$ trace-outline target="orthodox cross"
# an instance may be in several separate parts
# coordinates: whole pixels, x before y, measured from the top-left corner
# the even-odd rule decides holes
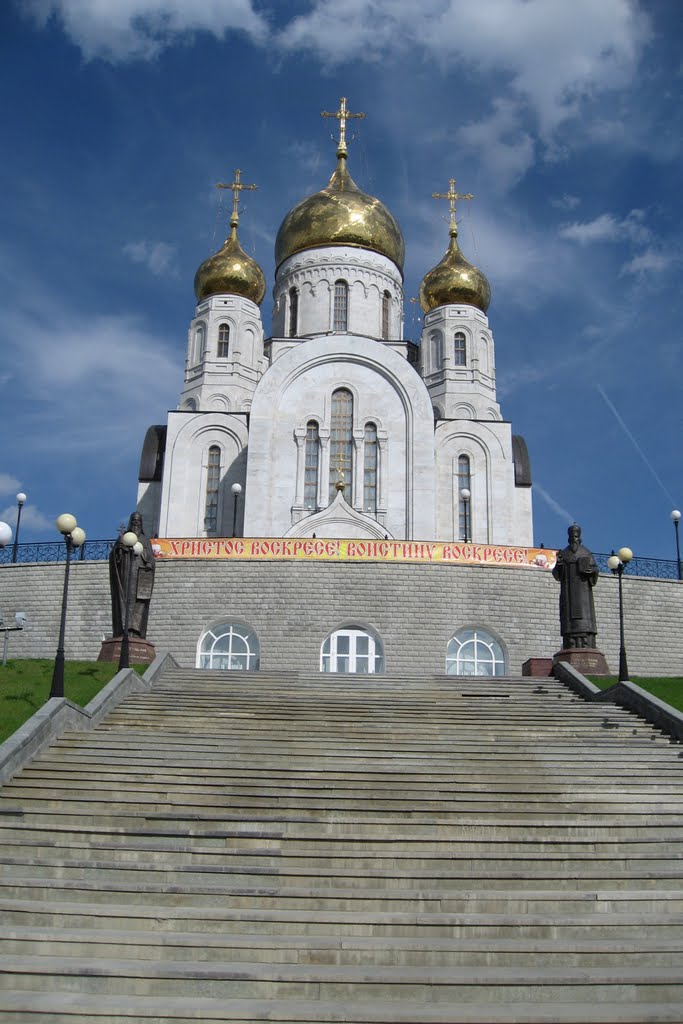
[[[233,193],[233,208],[230,223],[232,227],[236,227],[239,219],[238,213],[239,193],[243,190],[257,190],[258,186],[254,184],[245,184],[241,183],[241,169],[235,169],[235,179],[231,184],[223,183],[219,183],[215,186],[219,189],[230,189]]]
[[[474,198],[473,194],[464,194],[458,193],[455,189],[455,179],[451,178],[449,181],[449,189],[448,193],[433,193],[431,198],[449,200],[450,212],[450,229],[457,228],[455,216],[456,210],[456,200],[462,199],[467,200],[471,200]]]
[[[338,143],[338,152],[347,153],[346,138],[346,121],[350,119],[365,119],[365,113],[352,113],[347,110],[346,103],[346,98],[342,97],[340,101],[340,109],[336,112],[321,112],[321,116],[327,118],[331,117],[340,120],[340,135]]]

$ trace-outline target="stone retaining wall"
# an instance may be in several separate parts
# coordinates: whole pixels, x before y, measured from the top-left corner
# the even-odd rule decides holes
[[[469,626],[484,627],[500,639],[507,653],[509,673],[519,674],[526,658],[552,655],[560,646],[558,611],[559,585],[543,570],[458,565],[362,563],[169,560],[158,563],[148,635],[158,649],[169,649],[184,668],[195,665],[198,640],[206,627],[231,618],[251,625],[260,637],[262,669],[318,671],[321,642],[330,631],[345,625],[367,626],[379,634],[384,644],[386,668],[389,673],[444,672],[446,643],[457,629]],[[624,577],[624,598],[628,663],[632,674],[683,674],[683,585],[676,581]],[[54,657],[57,641],[64,569],[63,563],[0,566],[0,608],[10,623],[19,609],[29,615],[26,630],[9,634],[9,657]],[[111,632],[108,568],[105,562],[72,564],[66,643],[67,658],[96,658],[102,639]],[[618,625],[617,582],[612,576],[601,576],[595,591],[599,643],[613,672],[618,668]]]

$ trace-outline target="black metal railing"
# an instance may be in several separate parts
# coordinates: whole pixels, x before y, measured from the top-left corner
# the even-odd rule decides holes
[[[21,543],[17,545],[16,563],[41,563],[64,562],[66,558],[66,546],[62,538],[49,542]],[[106,560],[116,540],[87,540],[72,556],[72,561],[89,561]],[[0,549],[0,565],[12,564],[13,560],[13,545]]]
[[[66,561],[66,546],[62,539],[48,542],[20,543],[17,547],[17,563],[45,563]],[[635,557],[628,564],[627,575],[665,579],[678,579],[679,566],[676,560],[641,557]],[[89,561],[106,560],[115,542],[112,538],[107,540],[87,540],[73,557],[73,561]],[[607,562],[610,553],[594,553],[595,560],[601,572],[606,573],[610,572]],[[0,549],[0,565],[11,564],[13,559],[13,544]]]

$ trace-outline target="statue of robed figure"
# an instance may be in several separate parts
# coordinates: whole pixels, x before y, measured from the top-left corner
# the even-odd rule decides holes
[[[559,604],[561,632],[565,649],[595,648],[597,630],[593,594],[593,588],[598,581],[599,570],[592,554],[581,542],[581,528],[575,523],[568,528],[568,546],[558,552],[556,564],[552,571],[554,578],[560,582],[560,600]]]
[[[128,530],[136,534],[142,547],[141,554],[135,554],[125,547],[120,537],[109,555],[109,566],[112,609],[112,625],[114,638],[123,636],[125,619],[126,603],[130,599],[129,618],[129,631],[131,635],[144,639],[146,638],[150,604],[154,584],[155,562],[150,539],[144,534],[142,518],[137,511],[130,516]],[[134,578],[129,579],[130,572]]]

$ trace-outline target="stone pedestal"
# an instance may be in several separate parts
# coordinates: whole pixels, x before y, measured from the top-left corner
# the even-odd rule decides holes
[[[522,666],[522,675],[527,677],[546,678],[552,676],[553,664],[553,658],[543,658],[537,657],[527,659]]]
[[[151,664],[156,655],[155,648],[153,644],[147,640],[136,637],[129,637],[129,664]],[[118,662],[121,653],[122,636],[104,639],[97,661]]]
[[[571,648],[558,651],[553,658],[553,662],[562,661],[571,665],[583,675],[602,675],[607,676],[611,675],[605,656],[602,652],[594,648]]]

